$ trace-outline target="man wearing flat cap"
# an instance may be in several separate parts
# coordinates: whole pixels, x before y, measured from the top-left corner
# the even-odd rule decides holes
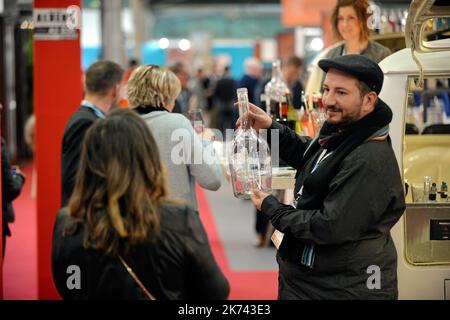
[[[346,55],[330,59],[321,60],[318,65],[326,72],[322,99],[326,111],[327,119],[316,138],[301,137],[287,127],[274,121],[258,107],[251,105],[249,114],[250,122],[255,129],[278,129],[280,157],[297,170],[294,194],[296,199],[292,205],[281,204],[274,196],[254,190],[251,200],[271,222],[282,240],[278,250],[277,259],[279,266],[279,299],[397,299],[397,252],[389,232],[405,210],[404,193],[399,168],[391,144],[389,133],[389,124],[392,119],[392,111],[378,96],[383,84],[383,73],[377,64],[361,55]]]

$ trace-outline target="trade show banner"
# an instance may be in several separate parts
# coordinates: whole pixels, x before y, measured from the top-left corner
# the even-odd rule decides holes
[[[34,104],[36,119],[36,144],[37,194],[38,276],[38,299],[59,299],[58,294],[52,280],[51,267],[51,244],[54,219],[60,207],[61,201],[61,180],[60,176],[61,150],[63,131],[70,116],[78,107],[82,98],[82,84],[80,38],[81,0],[34,0],[33,15],[35,27],[34,42]]]

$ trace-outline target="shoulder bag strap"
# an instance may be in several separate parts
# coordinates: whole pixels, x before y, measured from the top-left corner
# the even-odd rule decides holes
[[[142,283],[137,276],[121,256],[120,254],[119,256],[118,256],[122,264],[135,281],[143,291],[147,297],[151,300],[156,300],[154,296],[148,291]]]

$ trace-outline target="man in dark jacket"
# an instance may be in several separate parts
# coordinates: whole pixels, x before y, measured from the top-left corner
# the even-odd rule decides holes
[[[318,64],[327,73],[323,88],[323,101],[327,114],[327,120],[315,140],[298,136],[288,128],[273,121],[256,106],[251,106],[249,116],[255,129],[267,128],[280,130],[280,157],[297,170],[295,189],[295,200],[292,206],[282,204],[274,197],[255,190],[252,200],[278,231],[275,237],[279,246],[277,257],[279,265],[279,299],[397,299],[397,253],[389,231],[403,214],[405,207],[403,186],[399,169],[389,138],[389,124],[392,119],[392,111],[378,96],[382,86],[384,76],[378,65],[361,55],[348,55],[335,58],[322,60]]]
[[[262,65],[259,59],[254,57],[250,57],[245,60],[244,65],[245,73],[242,77],[237,84],[237,88],[247,88],[248,92],[249,101],[254,104],[255,89],[262,75]]]
[[[95,121],[100,118],[104,118],[112,106],[116,104],[119,99],[119,95],[122,76],[124,71],[120,66],[113,62],[107,61],[100,61],[93,64],[87,69],[85,77],[85,98],[82,102],[80,107],[71,117],[65,128],[62,145],[62,170],[61,174],[62,192],[62,206],[66,205],[73,191],[75,183],[75,179],[81,153],[82,142],[86,132]]]
[[[213,98],[216,104],[216,108],[218,108],[218,112],[217,114],[218,118],[217,121],[219,125],[219,129],[225,137],[226,129],[233,129],[235,124],[238,117],[239,116],[235,117],[236,108],[233,107],[234,103],[236,99],[236,85],[235,81],[231,76],[229,72],[229,67],[227,66],[224,71],[224,73],[218,81],[214,91]]]
[[[11,168],[6,145],[4,139],[1,137],[1,143],[2,183],[1,187],[2,189],[2,231],[3,257],[5,253],[6,241],[6,236],[11,236],[11,233],[8,224],[14,222],[15,218],[12,201],[18,197],[25,182],[25,178],[18,168]]]

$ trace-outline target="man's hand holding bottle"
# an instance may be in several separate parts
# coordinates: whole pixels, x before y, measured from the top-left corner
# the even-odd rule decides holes
[[[249,107],[248,118],[251,127],[257,131],[261,130],[262,129],[268,129],[272,124],[272,118],[263,110],[257,106],[251,103],[248,103]],[[236,127],[240,127],[241,125],[241,117],[237,120]],[[238,106],[237,102],[235,105]]]

